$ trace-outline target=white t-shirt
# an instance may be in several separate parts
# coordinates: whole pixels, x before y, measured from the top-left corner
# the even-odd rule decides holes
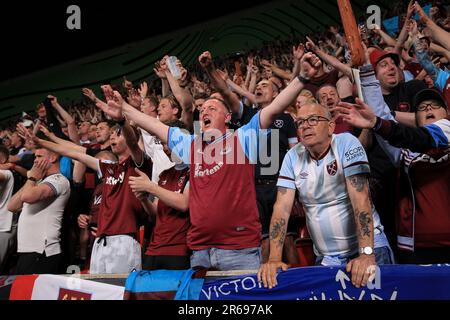
[[[158,183],[159,179],[159,175],[164,171],[174,166],[175,165],[164,152],[163,147],[160,141],[154,136],[150,134],[146,131],[141,129],[142,137],[143,137],[144,149],[145,153],[150,157],[153,163],[152,176],[152,182]]]
[[[14,185],[14,178],[12,172],[8,170],[0,170],[0,174],[6,177],[6,181],[0,182],[0,232],[7,232],[11,231],[12,222],[13,218],[13,213],[7,210],[7,206],[10,199],[11,199]]]
[[[24,203],[19,219],[18,226],[18,253],[29,253],[33,252],[40,253],[46,252],[47,257],[61,253],[60,240],[60,235],[64,209],[70,196],[70,183],[61,173],[48,176],[38,184],[46,184],[53,189],[56,196],[33,204]]]

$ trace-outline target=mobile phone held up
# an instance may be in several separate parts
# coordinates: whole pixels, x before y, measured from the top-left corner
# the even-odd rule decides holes
[[[166,63],[173,77],[178,80],[179,79],[181,78],[181,72],[178,66],[177,65],[177,57],[173,56],[171,56],[167,58]]]

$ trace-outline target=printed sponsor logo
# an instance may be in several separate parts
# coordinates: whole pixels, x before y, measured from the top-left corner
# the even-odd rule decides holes
[[[111,177],[107,177],[106,182],[107,185],[113,185],[113,186],[119,183],[122,184],[124,180],[125,174],[125,172],[122,172],[118,178]]]
[[[198,177],[209,176],[214,174],[220,170],[223,166],[224,164],[223,162],[219,162],[218,164],[213,167],[214,168],[202,170],[202,165],[198,164],[195,165],[195,172],[194,177]]]
[[[361,146],[360,146],[358,147],[357,147],[347,151],[344,155],[345,155],[346,161],[350,161],[358,157],[363,157],[365,153],[364,150],[365,149]]]

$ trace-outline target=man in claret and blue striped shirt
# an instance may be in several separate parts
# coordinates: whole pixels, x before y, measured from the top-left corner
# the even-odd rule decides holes
[[[270,255],[269,262],[261,266],[258,276],[270,288],[276,285],[276,270],[280,267],[285,270],[288,266],[281,262],[281,250],[285,235],[287,221],[294,201],[296,190],[305,210],[308,229],[312,238],[318,265],[336,265],[347,264],[347,271],[352,272],[352,282],[357,286],[366,284],[374,265],[393,263],[392,254],[377,213],[370,200],[368,185],[369,166],[366,154],[358,139],[348,133],[333,135],[335,125],[328,110],[318,104],[310,104],[299,109],[297,121],[298,132],[302,142],[288,152],[283,162],[277,185],[279,189],[270,227]]]

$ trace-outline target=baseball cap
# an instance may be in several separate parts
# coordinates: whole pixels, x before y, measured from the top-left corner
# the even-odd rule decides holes
[[[375,69],[378,63],[383,59],[387,57],[391,57],[394,61],[397,66],[399,66],[400,62],[400,59],[398,55],[394,53],[387,52],[379,49],[374,49],[370,54],[370,61],[373,66],[374,70]]]
[[[414,98],[414,105],[417,109],[417,107],[421,102],[429,100],[435,100],[439,102],[445,109],[448,109],[448,107],[445,100],[442,96],[437,90],[431,89],[425,89],[419,92],[418,92]]]

